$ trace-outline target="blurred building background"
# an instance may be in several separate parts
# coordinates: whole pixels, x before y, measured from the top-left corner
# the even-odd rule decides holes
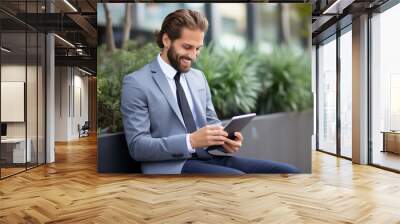
[[[274,45],[279,44],[283,44],[290,45],[297,50],[303,50],[311,48],[310,35],[311,9],[311,4],[285,4],[271,3],[267,4],[261,3],[241,4],[235,3],[170,3],[166,4],[154,3],[139,3],[135,4],[129,3],[111,3],[107,4],[98,4],[98,17],[99,45],[106,42],[106,27],[107,19],[104,6],[108,8],[109,12],[116,45],[121,46],[123,41],[125,25],[128,25],[130,29],[130,38],[142,43],[155,41],[153,35],[154,31],[160,29],[163,19],[170,13],[179,8],[189,8],[201,12],[208,18],[210,25],[206,38],[206,44],[212,41],[226,48],[234,48],[240,50],[253,45],[267,52],[271,51]],[[127,10],[129,18],[126,18]]]

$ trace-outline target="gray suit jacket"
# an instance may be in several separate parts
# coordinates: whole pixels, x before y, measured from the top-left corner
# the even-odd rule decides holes
[[[142,172],[146,174],[180,174],[185,160],[191,157],[186,144],[186,129],[177,101],[172,92],[168,83],[166,76],[162,71],[156,58],[153,61],[140,69],[124,77],[121,98],[121,109],[125,134],[130,154],[134,160],[141,162]],[[210,91],[205,75],[200,71],[192,68],[185,76],[193,99],[195,112],[197,116],[196,124],[201,128],[207,124],[216,124],[220,122],[216,114],[212,103]],[[200,157],[206,157],[211,155],[202,150],[197,150]]]

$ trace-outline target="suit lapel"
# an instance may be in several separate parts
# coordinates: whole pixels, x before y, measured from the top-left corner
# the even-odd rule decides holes
[[[153,78],[169,104],[183,126],[185,127],[185,126],[182,115],[181,115],[179,107],[177,102],[172,92],[165,75],[162,71],[158,64],[157,58],[150,63],[152,75],[153,75]]]

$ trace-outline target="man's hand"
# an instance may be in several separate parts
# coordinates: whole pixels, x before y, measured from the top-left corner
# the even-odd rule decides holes
[[[192,148],[199,148],[208,147],[214,145],[223,145],[227,139],[228,133],[224,131],[222,126],[218,125],[207,125],[203,127],[194,132],[189,135],[189,138]]]
[[[226,138],[226,140],[223,145],[224,151],[227,153],[233,153],[239,151],[240,147],[242,146],[243,138],[240,132],[235,132],[234,135],[235,135],[235,139],[233,140]]]

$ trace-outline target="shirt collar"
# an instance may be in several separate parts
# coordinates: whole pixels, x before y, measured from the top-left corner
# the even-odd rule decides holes
[[[166,77],[170,79],[174,79],[175,74],[176,76],[177,71],[171,65],[167,63],[161,58],[161,54],[158,54],[157,59],[158,62],[162,71],[166,76]]]

